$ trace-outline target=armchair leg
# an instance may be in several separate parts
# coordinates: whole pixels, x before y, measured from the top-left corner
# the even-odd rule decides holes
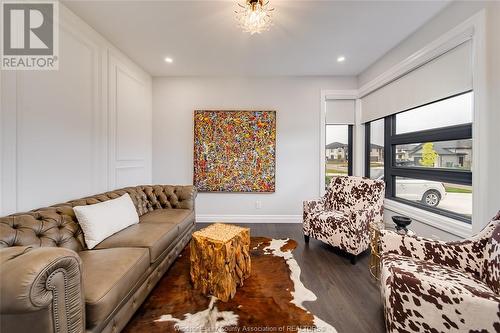
[[[307,245],[309,242],[310,237],[308,235],[304,235],[304,240]]]
[[[355,255],[351,255],[350,261],[352,265],[355,265],[357,260],[357,256]]]

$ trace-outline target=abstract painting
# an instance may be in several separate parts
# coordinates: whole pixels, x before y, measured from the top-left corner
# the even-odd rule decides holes
[[[276,111],[194,111],[194,184],[200,192],[275,192],[275,157],[276,135]]]

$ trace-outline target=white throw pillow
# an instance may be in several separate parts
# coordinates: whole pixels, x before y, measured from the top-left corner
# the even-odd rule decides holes
[[[86,244],[89,249],[93,248],[99,243],[108,237],[119,231],[139,222],[139,217],[133,202],[128,193],[118,198],[91,205],[81,206],[74,206],[74,212],[83,231]]]

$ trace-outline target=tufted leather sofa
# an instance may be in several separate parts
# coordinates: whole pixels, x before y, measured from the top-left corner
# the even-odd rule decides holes
[[[19,213],[0,218],[0,332],[55,332],[59,333],[104,332],[120,332],[125,325],[189,240],[195,224],[194,204],[197,190],[192,186],[148,185],[125,188],[23,213]],[[87,249],[82,231],[73,211],[73,206],[90,205],[118,197],[129,192],[140,218],[140,223],[131,226],[109,237],[91,250]]]

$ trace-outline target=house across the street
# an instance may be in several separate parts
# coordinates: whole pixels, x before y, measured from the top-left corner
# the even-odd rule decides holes
[[[340,162],[346,161],[348,157],[348,145],[344,143],[337,142],[333,142],[331,143],[326,145],[326,159],[332,161],[332,160]]]
[[[384,158],[384,148],[383,146],[372,143],[371,142],[370,149],[370,162],[375,162],[379,163],[383,162]]]
[[[432,143],[432,149],[437,155],[434,164],[434,168],[461,168],[470,169],[472,160],[472,140],[457,140],[455,141],[445,141]],[[407,145],[404,147],[398,147],[397,164],[408,166],[419,166],[422,158],[424,143],[416,145]]]

